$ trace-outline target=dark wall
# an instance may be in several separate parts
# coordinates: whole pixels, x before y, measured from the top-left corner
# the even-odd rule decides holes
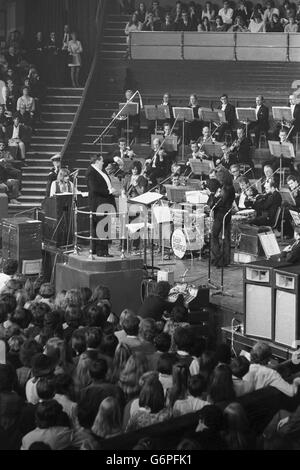
[[[28,43],[33,39],[37,31],[43,31],[44,38],[48,38],[50,32],[55,30],[58,40],[58,44],[61,46],[63,34],[63,28],[64,24],[69,24],[71,29],[78,33],[78,38],[82,43],[84,51],[82,56],[84,69],[88,69],[94,54],[96,35],[96,27],[95,23],[96,17],[96,13],[99,0],[25,0],[25,37]]]

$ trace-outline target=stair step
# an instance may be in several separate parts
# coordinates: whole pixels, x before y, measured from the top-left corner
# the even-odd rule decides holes
[[[72,124],[72,121],[60,121],[54,120],[56,121],[49,119],[44,119],[43,123],[38,125],[36,128],[36,133],[40,130],[49,129],[56,130],[63,130],[67,132],[68,132]]]
[[[124,44],[126,45],[127,43],[126,38],[124,35],[124,31],[123,34],[119,36],[115,35],[106,35],[103,37],[104,41],[103,45],[104,44],[110,44],[115,43]]]
[[[44,152],[51,151],[56,152],[61,150],[62,149],[62,145],[59,143],[38,143],[32,142],[30,148],[30,152]]]
[[[51,144],[63,145],[65,141],[65,137],[56,136],[55,134],[54,134],[50,136],[49,134],[45,136],[39,135],[33,136],[31,140],[31,145],[34,144],[42,144],[49,145],[49,139],[51,139]]]
[[[51,103],[47,104],[43,104],[42,109],[42,113],[49,113],[47,112],[54,113],[60,113],[58,114],[65,113],[70,114],[74,113],[75,114],[78,108],[78,104],[74,104],[70,103],[71,104],[65,103],[60,103],[62,104],[56,103]]]
[[[68,112],[62,113],[54,112],[50,112],[44,113],[43,111],[42,115],[42,119],[47,122],[50,121],[54,122],[54,118],[56,123],[61,123],[70,124],[70,128],[75,116],[75,112],[71,113],[66,113]]]
[[[78,106],[80,104],[81,96],[58,96],[52,95],[54,96],[49,96],[45,98],[44,104],[73,104]]]
[[[49,137],[53,138],[55,137],[60,138],[64,138],[67,136],[69,129],[55,129],[45,128],[43,129],[39,128],[41,129],[36,129],[36,132],[37,133],[33,134],[32,139],[38,138],[42,138],[49,139]]]
[[[81,97],[84,90],[84,88],[75,88],[57,87],[48,87],[47,90],[47,95],[50,96],[63,96],[61,97],[68,96],[77,96]]]
[[[127,45],[128,44],[120,42],[122,43],[102,43],[102,52],[105,51],[114,51],[112,52],[119,51],[126,52],[127,48]]]

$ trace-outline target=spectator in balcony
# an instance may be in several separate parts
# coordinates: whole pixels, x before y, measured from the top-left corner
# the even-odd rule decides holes
[[[55,85],[59,84],[60,72],[58,69],[59,59],[58,52],[59,54],[59,49],[57,41],[55,32],[51,32],[47,43],[45,49],[47,52],[46,62],[47,64],[47,70],[44,71],[47,73],[47,80],[49,85]]]
[[[201,22],[198,26],[198,32],[209,32],[211,29],[211,24],[208,18],[206,17],[204,17]]]
[[[160,31],[161,29],[161,21],[157,18],[155,18],[152,12],[150,12],[146,15],[146,19],[144,24],[142,28],[144,32],[145,31]]]
[[[192,26],[191,21],[186,10],[185,9],[182,13],[182,15],[181,20],[177,23],[176,30],[179,31],[192,31]]]
[[[164,16],[164,12],[162,8],[160,7],[159,2],[160,1],[153,1],[152,4],[151,9],[150,7],[149,12],[153,13],[154,21],[160,21],[162,20]]]
[[[18,167],[18,163],[17,161],[16,163],[11,154],[4,141],[0,141],[0,161],[1,165],[5,170],[8,178],[10,179],[17,180],[19,184],[19,190],[21,190],[22,180],[22,172]]]
[[[68,24],[67,23],[64,27],[62,37],[62,44],[60,56],[61,67],[63,67],[64,71],[64,83],[67,84],[68,82],[69,77],[68,68],[68,62],[69,56],[68,45],[71,39],[71,35],[70,28]]]
[[[218,15],[216,18],[215,23],[215,31],[218,32],[222,32],[226,31],[226,26],[223,22],[222,17]]]
[[[258,12],[256,12],[253,16],[249,23],[249,31],[252,33],[256,33],[263,32],[264,30],[264,22],[262,18],[262,15]]]
[[[278,15],[274,13],[272,16],[271,22],[266,24],[266,32],[283,32],[284,30],[284,28],[280,21],[280,19]]]
[[[170,13],[166,13],[164,22],[162,23],[161,28],[162,31],[175,31],[175,25],[173,21]]]
[[[142,27],[142,23],[139,21],[137,12],[134,12],[132,16],[128,23],[126,24],[125,28],[125,32],[128,48],[127,47],[126,59],[129,55],[129,45],[130,33],[133,32],[137,31],[141,31]]]
[[[16,103],[15,98],[10,95],[10,91],[7,85],[2,89],[3,102],[4,102],[5,115],[8,116],[6,117],[12,121],[12,117],[14,112],[16,108]]]
[[[205,2],[205,6],[202,11],[201,18],[207,17],[209,19],[210,23],[214,23],[216,13],[210,1]]]
[[[145,21],[146,16],[147,12],[146,6],[144,2],[140,2],[138,7],[135,13],[137,14],[137,18],[139,23],[143,24]]]
[[[8,66],[14,69],[18,66],[19,62],[19,58],[16,52],[15,46],[11,46],[8,48],[8,52],[5,56]]]
[[[200,16],[198,13],[196,5],[194,1],[192,1],[189,3],[188,10],[188,16],[190,20],[192,29],[192,31],[197,31],[198,26],[200,22]]]
[[[272,21],[272,17],[274,13],[275,14],[279,16],[279,12],[278,8],[276,8],[275,9],[273,0],[268,0],[266,3],[266,8],[263,15],[263,20],[266,28]]]
[[[233,19],[233,9],[229,7],[229,2],[228,0],[224,0],[223,3],[223,8],[220,9],[218,13],[222,18],[223,22],[227,27],[227,29],[231,26]]]
[[[249,20],[254,19],[255,16],[259,16],[263,22],[263,20],[264,10],[261,4],[259,3],[256,5],[255,5],[252,13]]]
[[[243,16],[237,16],[234,23],[228,30],[230,32],[247,32],[248,30],[247,25],[246,27],[245,21]]]
[[[243,20],[245,25],[247,25],[250,17],[250,14],[248,10],[246,5],[245,0],[239,0],[237,7],[234,12],[233,17],[233,22],[235,22],[235,21],[238,16],[241,17],[242,17]]]
[[[77,39],[77,35],[74,31],[71,34],[71,39],[68,44],[68,48],[69,54],[71,57],[71,62],[70,60],[69,65],[71,72],[71,77],[72,85],[75,89],[80,87],[79,78],[80,70],[82,62],[81,57],[83,50],[81,42]]]
[[[176,26],[177,26],[180,21],[181,21],[182,17],[183,8],[182,3],[181,1],[177,1],[173,12],[174,22]]]
[[[288,0],[285,0],[279,10],[280,15],[283,19],[287,19],[288,17],[291,13],[295,15],[296,11],[296,7],[294,3],[292,3]]]
[[[299,26],[296,21],[295,16],[290,16],[288,20],[290,21],[285,25],[284,30],[284,32],[289,33],[295,33],[299,32]]]
[[[26,112],[30,114],[31,120],[35,119],[34,118],[35,108],[35,101],[33,97],[29,95],[29,88],[25,86],[22,90],[23,93],[21,97],[18,99],[17,104],[17,112],[21,112],[22,110],[22,113]]]
[[[8,127],[7,132],[7,137],[9,141],[9,145],[18,148],[16,149],[20,151],[21,156],[21,160],[25,161],[26,155],[25,140],[26,142],[27,138],[28,131],[24,125],[20,123],[19,115],[15,115],[13,119],[13,125]]]
[[[70,180],[69,177],[70,173],[68,169],[64,168],[61,168],[57,176],[57,180],[52,182],[50,190],[50,197],[51,197],[57,194],[72,193],[73,191],[73,184]]]

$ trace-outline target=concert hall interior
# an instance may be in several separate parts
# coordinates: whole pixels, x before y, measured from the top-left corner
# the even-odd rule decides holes
[[[125,451],[158,453],[197,450],[300,450],[300,437],[300,149],[300,0],[218,0],[212,1],[136,0],[0,0],[0,409],[0,450],[80,450]]]

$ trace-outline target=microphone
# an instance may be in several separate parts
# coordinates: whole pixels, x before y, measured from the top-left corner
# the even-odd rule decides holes
[[[142,97],[139,91],[138,92],[140,104],[140,108],[143,109],[144,108],[143,104]]]

